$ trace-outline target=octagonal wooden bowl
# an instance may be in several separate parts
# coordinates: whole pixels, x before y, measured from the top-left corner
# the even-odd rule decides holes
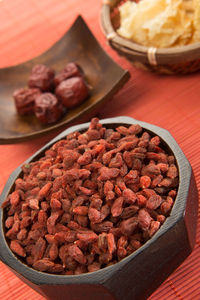
[[[141,247],[130,255],[113,265],[95,272],[78,275],[57,275],[49,274],[37,271],[26,265],[13,254],[9,247],[4,234],[4,223],[5,211],[1,210],[0,215],[0,237],[1,241],[0,246],[0,259],[23,281],[47,299],[56,300],[89,300],[139,300],[146,299],[180,264],[192,251],[195,241],[196,228],[198,205],[198,197],[196,185],[191,167],[187,159],[174,139],[169,132],[156,126],[127,117],[118,117],[102,120],[101,123],[107,128],[115,128],[120,125],[127,126],[134,124],[139,124],[152,135],[159,135],[167,152],[174,155],[178,166],[179,176],[179,185],[176,199],[170,215],[154,236]],[[87,130],[89,123],[74,126],[64,131],[26,161],[26,163],[39,159],[49,147],[70,133],[77,131],[83,131]],[[2,203],[13,189],[15,180],[19,177],[22,172],[19,166],[11,175],[2,193],[0,201]]]

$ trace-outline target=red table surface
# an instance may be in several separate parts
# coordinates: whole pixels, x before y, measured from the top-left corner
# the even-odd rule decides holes
[[[198,188],[200,187],[200,161],[199,157],[200,139],[200,73],[184,76],[161,76],[136,69],[123,58],[118,56],[108,45],[101,30],[99,16],[101,5],[101,0],[89,0],[85,1],[77,0],[70,1],[62,0],[45,0],[41,1],[33,0],[0,0],[0,67],[10,66],[27,60],[42,53],[61,37],[73,22],[77,15],[81,14],[102,46],[112,57],[117,62],[124,68],[130,70],[131,78],[121,91],[111,98],[99,113],[100,118],[112,117],[121,115],[128,116],[160,126],[170,131],[191,163],[195,176]],[[193,252],[179,267],[151,296],[151,300],[165,299],[169,300],[174,299],[200,299],[200,223],[198,223],[196,242]],[[53,137],[54,133],[38,139],[13,145],[0,145],[0,191],[1,192],[9,176],[15,168]],[[40,300],[45,299],[19,280],[4,264],[0,263],[0,300]]]

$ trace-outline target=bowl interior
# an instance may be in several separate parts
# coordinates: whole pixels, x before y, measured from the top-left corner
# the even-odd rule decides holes
[[[169,155],[174,155],[176,159],[178,158],[174,150],[169,146],[172,141],[169,140],[163,136],[163,133],[161,128],[142,122],[137,121],[131,118],[125,117],[119,117],[117,118],[106,119],[101,122],[107,129],[110,128],[114,129],[120,125],[128,127],[132,124],[140,124],[146,132],[147,131],[152,137],[158,134],[161,138],[161,145],[166,151]],[[41,149],[31,157],[27,161],[22,164],[36,161],[44,155],[45,151],[51,147],[54,143],[66,137],[70,133],[76,131],[83,132],[88,129],[89,123],[85,123],[85,124],[74,126],[66,130],[60,134]],[[168,228],[172,225],[168,217],[165,222],[154,236],[149,240],[139,249],[121,261],[114,265],[114,267],[121,264],[126,263],[126,261],[133,258],[133,256],[142,251],[147,247],[149,243],[156,240],[158,235],[165,233]],[[20,167],[14,171],[7,183],[1,196],[2,203],[7,196],[14,190],[14,184],[16,179],[22,176],[22,171]],[[21,264],[22,262],[24,268],[35,275],[39,272],[27,266],[23,259],[17,258],[10,250],[6,241],[5,236],[4,238],[4,250],[9,251],[9,256],[11,256],[13,263],[22,266]],[[2,215],[2,233],[4,236],[5,229],[4,223],[6,216],[5,209]],[[178,218],[184,206],[184,204],[178,207],[179,212],[178,214],[176,209],[175,213],[175,217]],[[43,273],[43,277],[48,279],[54,277],[54,275]],[[112,268],[113,266],[101,269],[100,272],[105,271],[103,270]],[[90,274],[88,273],[80,276],[90,276]],[[174,207],[171,213],[173,221],[173,215]],[[65,276],[59,275],[59,277],[65,277]],[[179,166],[178,160],[177,164],[178,168]],[[66,276],[68,277],[74,277],[72,276]],[[164,129],[164,133],[166,132]]]

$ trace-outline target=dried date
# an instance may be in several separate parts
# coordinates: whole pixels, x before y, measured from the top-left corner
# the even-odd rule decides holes
[[[53,69],[45,65],[41,64],[36,65],[32,68],[31,73],[28,79],[28,88],[22,88],[14,91],[13,96],[17,112],[21,115],[25,115],[34,114],[39,122],[43,124],[49,124],[54,123],[60,119],[67,108],[72,108],[78,105],[86,99],[89,95],[89,89],[84,77],[84,73],[79,65],[73,62],[67,64],[61,72],[56,75]]]
[[[47,92],[52,90],[53,86],[54,75],[55,75],[54,71],[50,68],[45,65],[39,64],[34,66],[31,72],[31,74],[28,80],[28,86],[31,88],[37,88],[44,92]]]
[[[41,94],[41,91],[39,89],[35,88],[22,88],[17,90],[13,93],[13,97],[15,102],[15,106],[18,113],[18,114],[23,115],[25,115],[34,114],[35,102],[36,98]]]
[[[81,73],[83,73],[80,67],[76,63],[72,62],[66,65],[63,70],[54,77],[54,85],[57,86],[63,81],[69,78],[74,77],[81,76]]]
[[[78,105],[86,99],[89,95],[89,91],[82,77],[73,77],[68,79],[61,82],[56,88],[55,94],[66,108],[72,108]]]
[[[44,93],[35,99],[35,115],[36,117],[41,123],[46,124],[50,124],[55,122],[60,119],[64,112],[64,109],[62,105],[54,95],[50,93]]]

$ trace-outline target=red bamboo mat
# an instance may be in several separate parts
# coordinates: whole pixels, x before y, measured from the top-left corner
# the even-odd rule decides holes
[[[99,14],[102,0],[89,0],[85,1],[79,0],[68,1],[58,0],[45,0],[41,1],[33,0],[0,0],[0,67],[10,66],[27,60],[43,52],[62,36],[65,31],[70,27],[77,15],[81,14],[105,50],[123,67],[130,70],[132,76],[130,80],[121,91],[110,100],[98,114],[101,118],[125,115],[160,126],[170,131],[189,160],[193,168],[198,188],[200,190],[200,161],[199,157],[200,141],[200,83],[200,73],[187,76],[159,76],[133,68],[129,63],[119,56],[108,46],[102,33],[99,22]],[[179,267],[151,296],[149,300],[170,300],[174,299],[185,300],[200,300],[200,222],[198,222],[196,244],[192,253]],[[10,174],[16,167],[53,137],[54,133],[39,139],[14,145],[6,145],[0,146],[0,193]],[[13,275],[7,267],[0,263],[0,300],[42,300],[43,298]]]

